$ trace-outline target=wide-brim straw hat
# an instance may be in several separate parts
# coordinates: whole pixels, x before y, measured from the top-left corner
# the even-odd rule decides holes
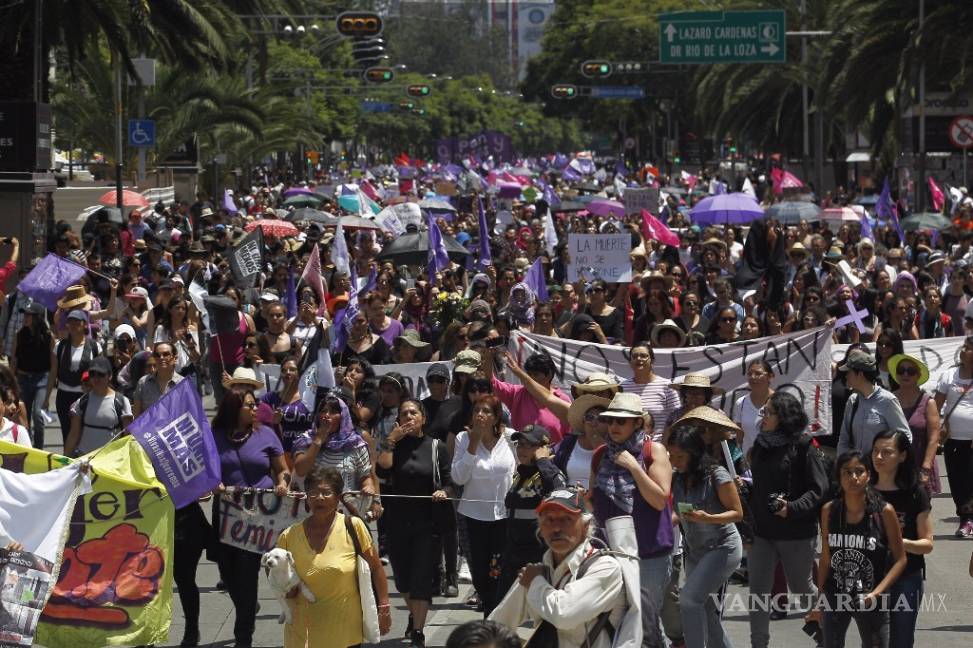
[[[620,390],[620,386],[616,380],[608,374],[595,372],[588,375],[583,382],[571,385],[572,397],[577,398],[584,394],[592,394],[601,392],[611,390],[613,394]]]
[[[256,388],[264,387],[265,383],[261,381],[257,378],[256,373],[252,368],[242,367],[237,367],[234,371],[228,383],[231,385],[239,385],[250,386]]]
[[[693,409],[686,413],[676,421],[676,425],[693,422],[716,426],[737,433],[742,431],[739,425],[727,416],[723,411],[707,405],[704,405]]]
[[[671,319],[665,319],[662,323],[656,324],[651,328],[650,338],[653,345],[658,347],[661,333],[668,330],[676,333],[679,338],[679,347],[685,346],[686,340],[686,333]]]
[[[917,386],[921,386],[928,381],[930,377],[930,373],[926,364],[914,356],[906,354],[895,354],[888,361],[889,374],[894,379],[896,378],[898,365],[903,361],[913,362],[920,372],[917,381]]]
[[[600,416],[611,418],[643,418],[644,414],[641,400],[638,394],[621,392],[614,395],[606,410]]]
[[[92,302],[92,297],[88,295],[84,286],[79,284],[70,286],[65,293],[63,298],[57,302],[59,308],[63,310],[69,310],[78,306]]]
[[[714,394],[721,394],[727,391],[723,388],[712,384],[709,376],[699,373],[688,373],[677,381],[673,381],[672,386],[678,390],[684,387],[693,387],[707,389],[711,389]]]
[[[610,399],[589,394],[584,394],[573,401],[568,410],[568,421],[572,430],[582,433],[584,429],[584,418],[590,408],[597,407],[602,407],[607,409],[611,402]]]

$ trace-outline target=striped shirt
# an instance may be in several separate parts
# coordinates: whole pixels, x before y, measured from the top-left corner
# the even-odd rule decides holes
[[[653,440],[660,441],[666,424],[668,414],[681,407],[681,401],[677,391],[671,387],[671,380],[657,376],[650,383],[636,384],[632,378],[621,381],[622,390],[626,393],[634,393],[639,395],[643,410],[651,414],[653,418]]]

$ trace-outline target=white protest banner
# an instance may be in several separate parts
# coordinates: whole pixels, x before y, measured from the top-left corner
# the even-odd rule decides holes
[[[308,515],[302,500],[295,497],[281,497],[270,491],[261,491],[245,493],[235,491],[231,493],[221,493],[219,503],[219,526],[217,530],[220,542],[235,547],[255,553],[262,554],[274,548],[281,532]]]
[[[623,202],[625,206],[625,216],[640,214],[642,209],[645,209],[655,216],[659,215],[659,203],[660,189],[649,187],[636,188],[626,188],[623,195]]]
[[[581,281],[581,272],[586,280],[601,279],[610,283],[629,282],[632,277],[631,261],[629,255],[632,249],[631,235],[627,233],[619,234],[572,234],[568,236],[570,260],[568,270],[568,277],[571,282]]]
[[[403,234],[406,227],[410,225],[414,225],[418,228],[424,220],[422,214],[420,207],[417,203],[409,202],[404,202],[391,206],[391,208],[403,226]]]
[[[400,236],[406,232],[405,226],[393,207],[387,207],[375,215],[375,221],[381,228],[397,237]]]
[[[929,379],[921,388],[927,391],[934,392],[937,384],[944,373],[949,369],[957,365],[959,352],[966,338],[962,336],[944,338],[903,341],[904,354],[916,357],[928,367],[930,375]],[[832,358],[835,363],[841,362],[845,357],[849,345],[832,345]],[[867,343],[873,354],[876,350],[874,343]]]
[[[746,365],[755,360],[768,361],[774,372],[773,389],[788,391],[801,399],[810,420],[810,429],[813,434],[829,434],[831,429],[831,330],[821,327],[811,330],[720,345],[672,349],[654,349],[653,373],[669,380],[679,379],[690,372],[707,374],[713,383],[725,389],[726,393],[713,402],[733,417],[736,400],[748,392]],[[522,362],[533,353],[547,353],[554,361],[557,380],[566,387],[584,380],[592,372],[612,373],[619,381],[632,377],[632,370],[629,362],[630,348],[571,340],[515,331],[511,334],[510,349]]]
[[[396,372],[402,375],[406,383],[405,387],[412,398],[424,399],[430,395],[426,379],[426,374],[429,368],[435,364],[445,364],[452,374],[453,362],[445,361],[441,363],[426,362],[422,363],[377,365],[373,365],[374,372],[380,377],[390,372]]]
[[[5,542],[0,549],[0,646],[32,646],[37,624],[59,577],[70,519],[78,497],[91,491],[91,483],[87,474],[82,474],[78,463],[47,472],[30,475],[0,468],[0,535],[25,546],[22,551],[7,551]]]

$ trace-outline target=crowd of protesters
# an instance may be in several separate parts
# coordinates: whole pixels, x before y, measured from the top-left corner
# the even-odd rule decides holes
[[[343,227],[344,246],[336,245],[334,226],[298,221],[297,235],[266,236],[262,273],[253,287],[235,281],[230,258],[250,222],[279,219],[287,183],[268,182],[226,201],[206,197],[128,212],[121,225],[98,213],[84,227],[58,222],[49,249],[90,269],[50,311],[8,282],[0,322],[7,365],[0,365],[1,439],[76,456],[97,450],[183,379],[216,398],[215,431],[225,486],[307,491],[310,517],[281,538],[319,598],[315,604],[297,597],[302,625],[287,628],[286,645],[347,647],[362,643],[362,631],[332,632],[354,608],[355,586],[311,575],[353,551],[386,561],[409,609],[408,640],[420,648],[434,597],[456,597],[462,581],[473,583],[467,604],[489,615],[518,583],[518,573],[544,556],[536,509],[546,495],[569,486],[585,489],[599,528],[616,516],[632,516],[638,543],[644,646],[728,646],[719,600],[730,577],[749,579],[752,646],[770,645],[770,619],[806,612],[822,646],[841,646],[851,619],[871,646],[912,646],[923,585],[924,556],[933,550],[930,497],[942,489],[936,455],[942,453],[959,524],[955,535],[973,540],[973,336],[963,343],[954,366],[933,385],[923,360],[904,353],[903,341],[965,335],[973,328],[973,199],[958,197],[949,230],[897,232],[890,221],[866,228],[849,222],[757,220],[746,225],[693,226],[688,210],[718,178],[640,178],[663,189],[660,218],[680,237],[678,247],[647,238],[641,215],[596,216],[582,209],[586,193],[612,197],[625,183],[569,183],[544,170],[544,200],[506,202],[487,197],[483,232],[476,195],[455,196],[456,210],[437,218],[441,233],[472,251],[469,262],[455,262],[429,277],[424,263],[399,263],[381,254],[397,237],[379,227]],[[738,398],[729,418],[719,408],[723,391],[705,375],[687,374],[672,382],[652,370],[658,350],[752,340],[822,326],[850,351],[832,367],[832,434],[812,436],[801,402],[776,384],[773,366],[760,360],[747,364],[748,393]],[[186,621],[184,647],[200,642],[196,567],[204,550],[216,560],[236,610],[235,645],[250,646],[256,621],[259,556],[217,542],[199,503],[177,511],[174,573]],[[631,367],[616,374],[591,374],[582,384],[560,384],[552,358],[538,353],[519,362],[505,351],[512,331],[627,347]],[[568,281],[568,233],[630,233],[632,282]],[[330,349],[336,387],[309,402],[301,396],[300,376],[315,343]],[[233,330],[212,332],[193,292],[225,296],[237,305]],[[418,401],[400,372],[376,373],[375,366],[429,362],[426,397]],[[358,495],[349,511],[377,521],[377,537],[337,517],[341,492]],[[338,183],[326,177],[302,187],[328,212],[341,216],[340,200],[321,189]],[[770,183],[755,175],[746,182],[766,206],[779,199]],[[324,292],[299,278],[316,252]],[[376,580],[380,625],[388,631],[388,585]],[[525,276],[535,259],[541,259],[547,300]],[[817,200],[822,206],[847,204],[855,198],[841,190]],[[762,603],[786,592],[807,597],[795,606]],[[260,366],[279,365],[280,378],[269,388]],[[851,302],[862,322],[836,326]],[[889,596],[907,596],[907,610],[878,604]],[[349,250],[350,274],[336,266],[338,247]],[[3,277],[16,273],[16,240]],[[44,433],[56,415],[62,438]],[[413,189],[422,197],[432,185],[417,179]]]

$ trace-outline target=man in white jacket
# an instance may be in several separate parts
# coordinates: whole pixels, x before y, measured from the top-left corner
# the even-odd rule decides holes
[[[529,618],[533,620],[535,631],[528,645],[541,647],[552,644],[555,632],[558,648],[610,648],[615,628],[619,627],[626,608],[622,570],[615,558],[593,546],[590,540],[594,530],[594,521],[580,492],[560,490],[552,492],[537,508],[540,534],[549,548],[540,564],[529,564],[521,570],[518,584],[511,589],[489,618],[515,629]]]

